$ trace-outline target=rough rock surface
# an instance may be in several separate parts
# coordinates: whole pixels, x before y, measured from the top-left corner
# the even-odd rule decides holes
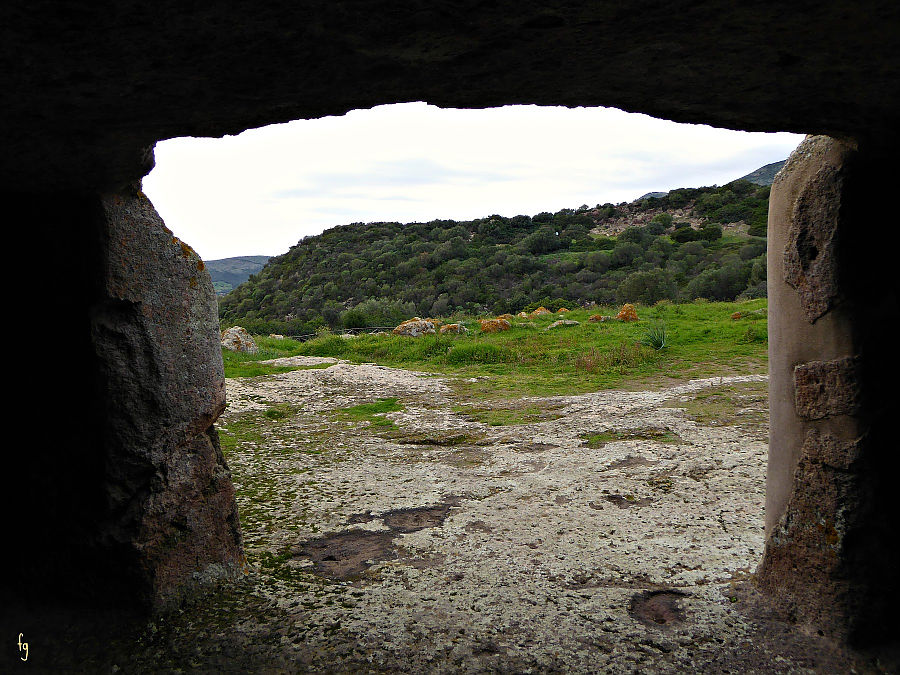
[[[252,572],[244,586],[167,618],[164,631],[145,630],[118,665],[126,670],[179,667],[342,672],[846,672],[850,668],[817,636],[790,635],[790,623],[754,613],[754,595],[745,582],[761,550],[766,423],[765,377],[753,376],[700,380],[656,391],[609,391],[573,396],[470,402],[453,382],[423,373],[337,362],[332,367],[228,381],[229,408],[219,422],[234,474]],[[396,429],[337,420],[343,408],[373,401],[375,397],[395,396],[404,408],[386,415]],[[462,411],[485,405],[542,409],[544,418],[497,428]],[[272,362],[284,365],[316,365],[326,360],[297,357]]]
[[[635,308],[632,304],[626,303],[622,307],[615,318],[621,321],[629,322],[638,321],[638,316]]]
[[[258,353],[259,349],[250,333],[240,326],[232,326],[221,333],[221,345],[228,350],[243,353]],[[283,340],[283,335],[279,337]]]
[[[176,600],[196,583],[234,575],[244,564],[232,481],[212,424],[226,406],[214,288],[200,258],[165,227],[148,199],[139,193],[104,197],[100,215],[106,241],[102,294],[92,311],[91,331],[99,370],[106,388],[105,407],[108,425],[102,448],[90,449],[116,460],[106,465],[101,486],[105,507],[89,540],[101,562],[95,572],[80,570],[77,556],[70,560],[75,574],[103,574],[108,592],[134,596],[158,606]]]
[[[439,330],[440,334],[460,334],[468,332],[465,326],[461,324],[455,323],[450,324],[445,324],[440,326]]]
[[[625,9],[615,2],[504,2],[484,5],[468,2],[417,2],[398,12],[389,4],[273,1],[251,11],[230,5],[204,7],[164,0],[149,6],[133,0],[79,7],[78,11],[58,11],[54,3],[14,1],[3,3],[0,16],[4,90],[1,171],[4,186],[116,186],[144,175],[153,161],[148,149],[159,139],[180,136],[216,136],[276,122],[333,115],[390,102],[423,100],[443,107],[485,107],[516,103],[580,106],[613,106],[677,120],[752,130],[815,132],[847,137],[862,132],[896,138],[895,120],[900,116],[900,81],[896,72],[896,37],[900,32],[900,17],[893,2],[874,0],[853,4],[832,0],[819,3],[815,12],[788,3],[760,8],[719,0],[702,5],[682,0],[660,5],[644,0]]]
[[[480,328],[482,332],[488,333],[505,331],[511,329],[511,324],[508,320],[501,318],[496,318],[494,319],[490,319],[480,320]]]
[[[573,320],[557,320],[550,324],[545,330],[548,330],[561,327],[573,326],[577,326],[580,322]]]
[[[420,337],[427,334],[435,334],[435,326],[433,321],[426,319],[422,319],[418,317],[414,317],[403,322],[393,329],[392,334],[412,337]]]

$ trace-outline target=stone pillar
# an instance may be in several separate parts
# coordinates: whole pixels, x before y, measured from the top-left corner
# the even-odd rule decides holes
[[[794,152],[771,187],[768,236],[769,351],[770,363],[770,442],[766,508],[767,547],[757,577],[762,589],[785,604],[789,614],[823,633],[861,645],[894,639],[891,619],[898,601],[898,531],[896,487],[898,445],[890,421],[899,414],[896,377],[899,345],[888,329],[898,312],[896,235],[884,226],[898,230],[891,222],[895,170],[884,152],[821,136],[807,138]]]
[[[44,291],[31,297],[45,311],[41,321],[30,321],[41,348],[26,389],[44,414],[44,427],[36,429],[28,446],[14,453],[12,493],[20,540],[12,555],[8,591],[31,607],[68,599],[82,606],[166,607],[199,585],[241,573],[245,566],[233,486],[213,424],[226,405],[215,295],[201,258],[167,229],[147,198],[136,188],[107,195],[11,195],[5,202],[31,215],[15,222],[27,224],[33,237],[42,239],[33,275],[42,279]]]

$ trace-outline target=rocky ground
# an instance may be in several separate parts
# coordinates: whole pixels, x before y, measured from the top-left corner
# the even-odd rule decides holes
[[[128,670],[184,669],[343,672],[828,672],[846,665],[825,646],[762,607],[750,580],[763,548],[763,504],[767,438],[766,382],[764,375],[705,379],[654,391],[606,391],[574,396],[509,400],[473,397],[471,384],[420,373],[296,356],[287,362],[308,368],[279,375],[228,380],[229,408],[218,424],[237,490],[249,567],[245,581],[144,627],[121,655],[96,662]],[[396,397],[395,411],[353,419],[346,408]]]

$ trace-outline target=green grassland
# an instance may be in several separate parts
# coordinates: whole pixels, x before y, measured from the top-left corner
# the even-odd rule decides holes
[[[468,335],[432,335],[414,338],[384,334],[363,335],[349,339],[327,333],[307,342],[258,337],[259,353],[251,356],[224,352],[226,377],[246,377],[296,369],[259,364],[261,360],[294,355],[323,356],[456,376],[452,382],[468,394],[484,397],[535,395],[564,395],[618,387],[647,387],[699,377],[767,372],[767,341],[766,298],[741,302],[698,302],[683,304],[659,303],[651,307],[637,306],[639,322],[588,322],[591,314],[615,315],[619,307],[598,307],[526,319],[513,318],[511,330],[498,333],[482,333],[475,317],[453,317],[469,329]],[[647,345],[651,329],[665,329],[666,346],[659,350]],[[579,321],[580,325],[547,329],[559,317]],[[736,312],[742,313],[739,319],[730,318]]]

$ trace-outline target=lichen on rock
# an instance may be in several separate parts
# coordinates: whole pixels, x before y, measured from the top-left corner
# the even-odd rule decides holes
[[[615,318],[621,321],[627,322],[638,321],[638,316],[633,305],[629,303],[625,303]]]
[[[393,329],[392,333],[396,335],[412,337],[420,337],[427,334],[435,334],[435,326],[433,321],[427,319],[423,319],[419,317],[414,317],[403,322]]]
[[[258,353],[258,346],[248,331],[242,327],[238,326],[232,326],[221,333],[221,344],[223,348],[236,352],[253,354]]]

